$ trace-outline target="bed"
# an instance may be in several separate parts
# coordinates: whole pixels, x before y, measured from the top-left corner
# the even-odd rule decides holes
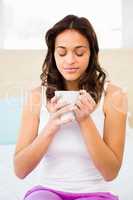
[[[0,145],[0,200],[22,200],[24,195],[27,190],[34,186],[39,184],[40,182],[40,166],[37,167],[29,176],[22,180],[17,178],[14,173],[13,166],[13,156],[15,145],[11,144],[12,145]],[[133,157],[131,153],[132,152],[133,142],[133,129],[128,128],[126,136],[126,141],[124,157],[123,162],[119,175],[114,181],[110,182],[112,189],[116,195],[117,194],[120,198],[120,200],[132,200],[133,198],[133,194],[132,185],[133,175],[132,171],[133,167]]]

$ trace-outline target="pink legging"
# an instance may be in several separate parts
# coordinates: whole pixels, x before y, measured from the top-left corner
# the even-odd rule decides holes
[[[118,197],[108,192],[103,192],[85,193],[72,193],[60,191],[54,190],[53,189],[40,186],[36,186],[27,192],[24,198],[24,200],[118,200]]]

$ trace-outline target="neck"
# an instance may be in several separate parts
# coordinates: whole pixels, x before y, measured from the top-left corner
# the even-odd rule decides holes
[[[65,82],[65,88],[68,90],[77,90],[78,92],[79,89],[78,84],[79,83],[75,82],[70,81],[72,82],[68,81],[70,82]]]

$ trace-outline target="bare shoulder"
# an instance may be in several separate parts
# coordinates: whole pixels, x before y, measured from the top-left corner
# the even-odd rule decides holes
[[[37,100],[38,99],[39,100],[41,96],[41,90],[42,90],[41,86],[37,86],[39,87],[33,88],[29,91],[29,96],[33,97],[32,98]]]
[[[42,89],[45,94],[44,90],[45,91],[46,90],[46,86],[37,86],[39,87],[32,88],[29,92],[30,95],[37,100],[37,99],[40,100],[41,99],[42,91]]]
[[[32,90],[27,91],[27,95],[24,105],[24,110],[28,110],[30,111],[31,109],[32,113],[32,114],[36,114],[38,115],[40,111],[41,103],[41,94],[42,88],[43,87],[39,86],[35,88],[30,89]]]
[[[112,95],[114,93],[119,91],[119,92],[124,90],[119,86],[112,82],[109,82],[107,87],[106,94],[108,96]]]
[[[111,82],[108,85],[108,86],[106,90],[105,101],[104,106],[104,110],[105,112],[109,111],[114,110],[118,112],[118,111],[122,111],[119,113],[126,114],[127,114],[128,107],[128,103],[127,94],[124,90],[124,88],[122,88],[118,85],[115,84]]]
[[[26,99],[23,106],[22,115],[21,123],[19,133],[19,135],[16,147],[16,153],[23,149],[25,147],[29,145],[34,139],[37,135],[38,134],[38,130],[40,114],[41,91],[41,87],[37,87],[32,89],[31,89],[27,91]]]

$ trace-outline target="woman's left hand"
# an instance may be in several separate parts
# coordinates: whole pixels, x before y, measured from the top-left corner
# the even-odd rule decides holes
[[[80,122],[89,117],[89,114],[93,112],[96,106],[96,103],[95,102],[89,93],[84,90],[80,90],[80,94],[74,106],[74,109],[75,117],[78,122]]]

